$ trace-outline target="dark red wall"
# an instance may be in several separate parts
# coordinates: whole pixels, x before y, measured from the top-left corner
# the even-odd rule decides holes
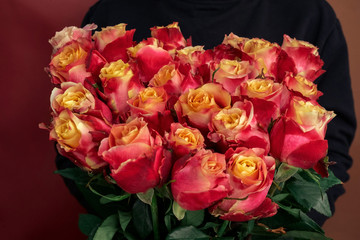
[[[0,35],[0,137],[0,154],[1,158],[0,171],[0,239],[23,240],[61,239],[74,240],[87,239],[79,231],[77,225],[78,215],[85,212],[69,193],[58,175],[52,174],[55,169],[53,144],[48,141],[48,132],[38,129],[38,122],[49,122],[49,98],[52,87],[49,79],[42,69],[49,63],[51,48],[47,41],[59,30],[66,26],[79,25],[85,13],[96,0],[38,0],[34,1],[26,0],[2,0],[0,10],[0,23],[2,31]],[[359,168],[360,140],[358,134],[352,150],[355,162],[354,167],[351,171],[352,179],[349,183],[345,185],[348,193],[339,199],[337,206],[338,211],[335,215],[325,226],[326,231],[330,237],[337,239],[360,239],[357,229],[360,209],[354,202],[358,202],[359,197]],[[352,68],[353,85],[358,113],[360,100],[360,82],[354,79],[359,79],[359,71],[355,72],[360,54],[358,41],[359,37],[358,24],[360,20],[359,15],[359,0],[330,0],[338,14],[343,24],[349,45]]]

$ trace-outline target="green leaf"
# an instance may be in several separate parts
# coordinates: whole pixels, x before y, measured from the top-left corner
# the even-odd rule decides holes
[[[128,193],[122,194],[124,195],[119,195],[111,194],[103,195],[97,192],[92,188],[91,188],[92,190],[96,195],[101,196],[100,200],[99,200],[101,204],[108,204],[106,203],[121,201],[125,199],[130,197],[132,195]]]
[[[303,178],[300,176],[295,176],[297,177],[291,180],[293,181],[289,181],[286,185],[287,188],[296,201],[301,205],[308,211],[320,201],[321,203],[323,200],[323,195],[325,195],[325,193],[321,190],[319,186],[316,182],[308,181]]]
[[[332,239],[328,238],[322,234],[321,233],[305,231],[289,231],[284,235],[277,239],[288,239],[290,238],[296,240],[317,240],[330,240]]]
[[[94,215],[90,214],[80,214],[79,216],[78,225],[81,232],[87,236],[89,236],[93,230],[93,229],[98,227],[102,221],[102,219]]]
[[[150,189],[144,193],[138,193],[136,194],[137,196],[143,203],[151,205],[153,196],[154,196],[154,189],[150,188],[152,189]]]
[[[119,226],[118,215],[116,214],[112,215],[111,215],[105,219],[96,232],[93,239],[96,240],[112,240],[112,239],[115,234],[119,229]]]
[[[304,224],[311,229],[315,231],[320,233],[324,233],[323,229],[315,222],[303,212],[299,209],[288,207],[278,203],[279,207],[284,210],[289,214],[297,219],[303,224]]]
[[[181,224],[187,226],[191,225],[196,227],[201,225],[204,219],[204,210],[199,210],[197,211],[186,211],[184,218],[181,220]]]
[[[321,200],[323,201],[318,201],[313,207],[315,210],[324,215],[328,217],[330,217],[332,216],[332,212],[331,211],[329,202],[327,194],[324,194],[322,199]]]
[[[325,178],[321,178],[320,181],[320,185],[323,190],[326,191],[331,187],[342,183],[333,173],[329,168],[329,177]]]
[[[74,181],[78,183],[86,183],[90,180],[91,176],[89,176],[89,173],[85,171],[78,167],[74,168],[69,168],[58,170],[57,170],[53,173],[61,175],[62,177],[67,178]]]
[[[179,221],[183,219],[185,216],[185,214],[187,210],[182,208],[183,207],[180,207],[176,201],[173,201],[173,205],[172,206],[173,212],[175,216]]]
[[[132,213],[133,222],[137,232],[141,238],[142,239],[146,239],[148,235],[152,232],[152,224],[150,206],[137,199],[134,204],[133,206]]]
[[[131,212],[128,212],[118,211],[119,218],[119,222],[122,230],[125,232],[126,230],[126,228],[130,222],[132,218],[132,216]]]
[[[208,240],[210,237],[204,233],[193,226],[183,226],[185,227],[180,227],[176,229],[166,237],[166,240]]]
[[[215,229],[219,227],[220,224],[218,223],[210,222],[206,222],[206,224],[201,228],[199,229],[201,230],[205,230],[211,228],[213,228],[215,232]]]
[[[288,193],[280,193],[282,194],[278,194],[272,197],[271,196],[272,201],[277,203],[280,202],[285,199],[291,194]]]
[[[299,169],[300,168],[294,167],[286,163],[281,163],[274,177],[274,181],[278,183],[287,181],[289,179],[295,174],[296,174]]]

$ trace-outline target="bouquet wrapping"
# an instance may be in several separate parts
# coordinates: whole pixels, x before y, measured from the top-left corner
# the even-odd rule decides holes
[[[40,124],[50,131],[50,140],[55,141],[59,154],[71,160],[77,167],[56,171],[74,182],[95,214],[80,214],[79,223],[80,230],[92,239],[328,239],[321,228],[306,214],[312,209],[326,216],[332,216],[325,190],[341,182],[327,168],[331,163],[327,156],[328,143],[325,137],[327,124],[336,115],[318,104],[317,99],[322,95],[314,82],[323,72],[323,64],[316,47],[309,43],[285,36],[281,46],[263,39],[239,37],[232,33],[226,35],[222,43],[212,49],[205,50],[203,46],[192,46],[191,39],[185,39],[175,21],[168,26],[151,28],[151,37],[140,42],[133,41],[134,29],[126,31],[126,23],[108,27],[92,33],[98,27],[92,23],[83,28],[66,27],[50,40],[53,50],[50,64],[46,69],[55,87],[51,93],[50,102],[52,119],[50,125]]]

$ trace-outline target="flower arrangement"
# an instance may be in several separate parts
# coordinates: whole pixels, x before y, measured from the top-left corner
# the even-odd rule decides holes
[[[63,176],[73,180],[96,214],[80,214],[79,223],[80,230],[92,239],[285,239],[294,237],[298,239],[326,239],[323,230],[305,214],[312,209],[327,216],[332,215],[325,190],[340,182],[328,169],[329,161],[327,155],[328,144],[325,137],[327,123],[336,115],[318,104],[317,99],[322,95],[313,81],[323,73],[321,60],[316,47],[309,43],[284,36],[283,46],[258,38],[249,39],[232,34],[226,35],[222,43],[212,49],[206,50],[201,46],[192,46],[191,39],[184,38],[176,22],[164,27],[151,27],[151,37],[138,43],[133,41],[134,29],[126,31],[126,23],[108,27],[91,34],[98,27],[93,24],[80,28],[67,26],[50,40],[53,50],[51,61],[47,70],[55,86],[50,98],[52,120],[49,126],[40,125],[50,131],[50,139],[55,141],[59,153],[73,162],[77,167],[56,171]]]

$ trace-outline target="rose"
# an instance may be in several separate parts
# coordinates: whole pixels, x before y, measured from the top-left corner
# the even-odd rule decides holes
[[[219,64],[216,68],[217,68],[214,73],[214,81],[219,83],[232,95],[234,94],[237,87],[243,82],[249,78],[253,78],[258,75],[257,71],[250,65],[248,61],[240,61],[234,60],[222,59]]]
[[[90,51],[90,46],[82,45],[77,42],[70,42],[70,43],[60,48],[52,57],[51,61],[49,65],[49,71],[52,77],[52,81],[54,84],[58,84],[69,81],[79,83],[77,82],[84,83],[85,79],[92,75],[86,70],[86,60],[88,56],[88,52]]]
[[[169,26],[163,27],[158,26],[156,27],[150,28],[152,37],[153,37],[159,40],[160,44],[161,47],[166,50],[169,51],[176,49],[185,47],[187,43],[182,34],[177,22],[172,23],[168,25]]]
[[[292,60],[294,64],[296,72],[293,74],[300,75],[304,77],[308,80],[312,82],[321,75],[325,71],[321,69],[324,63],[320,58],[318,52],[318,48],[311,44],[307,42],[298,40],[291,38],[287,35],[284,35],[283,43],[282,48]]]
[[[122,60],[118,60],[118,61],[107,64],[101,69],[99,77],[101,80],[104,92],[108,98],[108,105],[113,109],[114,113],[118,114],[128,110],[128,106],[127,101],[129,97],[129,90],[130,82],[134,75],[133,71],[128,63],[124,63]]]
[[[214,153],[209,150],[201,149],[194,156],[177,160],[174,165],[172,173],[172,180],[175,181],[171,184],[171,188],[174,199],[182,208],[193,211],[196,210],[204,209],[212,205],[226,196],[229,190],[229,183],[228,176],[225,172],[226,167],[225,156],[218,153]]]
[[[231,103],[231,97],[229,93],[225,90],[224,90],[220,84],[208,83],[196,89],[190,89],[182,95],[179,98],[174,107],[178,117],[179,122],[186,122],[190,125],[200,129],[201,130],[208,131],[207,126],[210,121],[211,117],[213,113],[218,111],[223,108],[229,108]]]
[[[120,59],[126,62],[128,61],[127,48],[132,47],[133,45],[133,37],[135,29],[130,30],[126,32],[126,24],[122,23],[117,25],[104,28],[100,31],[96,31],[93,36],[95,43],[96,49],[106,58],[108,62],[116,61]]]
[[[172,123],[170,132],[166,134],[166,138],[169,143],[171,149],[174,151],[175,155],[179,156],[183,156],[190,153],[200,149],[204,147],[204,138],[199,130],[195,128],[187,127],[186,125],[184,126],[179,123]]]
[[[130,112],[132,116],[137,117],[143,117],[145,121],[147,121],[150,127],[156,130],[162,134],[164,130],[165,131],[169,131],[170,123],[173,122],[170,111],[166,109],[168,99],[168,95],[163,87],[147,87],[140,91],[137,96],[134,97],[127,102],[130,107]]]
[[[326,156],[327,152],[328,144],[326,140],[324,140],[327,124],[335,115],[333,112],[327,111],[316,103],[304,100],[295,96],[290,103],[290,107],[285,116],[280,118],[274,125],[270,133],[271,149],[271,155],[283,162],[285,162],[293,166],[306,169],[314,167],[318,162]]]
[[[271,121],[278,118],[285,109],[288,103],[289,99],[289,93],[286,88],[284,88],[282,84],[276,83],[272,80],[268,78],[263,79],[250,79],[242,83],[235,94],[247,97],[254,105],[254,109],[255,117],[260,124],[263,128],[267,128]]]
[[[53,127],[50,132],[50,140],[54,140],[58,142],[57,148],[60,154],[67,157],[80,167],[89,170],[96,170],[108,164],[101,159],[97,154],[99,142],[106,137],[110,129],[110,127],[101,120],[92,116],[84,115],[77,115],[71,112],[67,109],[64,109],[59,115],[54,117],[53,124],[52,122]]]
[[[86,113],[86,114],[105,119],[108,123],[112,121],[112,114],[109,108],[92,93],[80,83],[66,82],[61,84],[61,88],[54,88],[51,94],[50,101],[52,110],[57,114],[58,114],[65,109],[69,109],[71,112],[82,114]]]
[[[228,161],[227,168],[227,172],[230,176],[230,183],[232,190],[227,197],[217,204],[210,208],[210,213],[216,216],[220,216],[221,219],[233,221],[245,221],[262,217],[266,217],[274,215],[276,212],[276,204],[270,202],[265,198],[272,183],[275,170],[275,159],[269,156],[266,156],[264,150],[259,148],[254,148],[250,149],[244,148],[237,148],[236,150],[230,149],[225,153],[226,159]]]
[[[76,26],[66,27],[58,32],[56,32],[55,36],[50,39],[49,42],[53,47],[55,52],[62,47],[70,42],[75,41],[76,41],[83,44],[81,45],[87,45],[91,42],[91,38],[92,30],[96,29],[98,27],[94,24],[88,24],[82,28],[74,27]]]
[[[242,102],[239,101],[234,104],[232,108],[228,109],[223,109],[213,114],[209,126],[209,130],[208,139],[213,142],[217,143],[215,147],[221,152],[225,152],[230,147],[237,147],[241,146],[250,147],[257,147],[265,149],[267,153],[270,148],[270,141],[267,133],[261,129],[258,128],[258,123],[254,116],[254,111],[252,103],[248,101]]]
[[[99,150],[99,154],[110,165],[111,175],[120,187],[127,192],[132,193],[146,192],[149,189],[164,183],[170,171],[171,163],[170,152],[163,148],[161,139],[157,136],[153,137],[145,121],[140,118],[135,118],[127,123],[121,124],[116,124],[112,126],[109,137],[102,140]]]
[[[281,49],[279,45],[275,43],[272,43],[263,39],[254,38],[250,39],[243,40],[241,47],[241,51],[245,54],[241,55],[243,60],[248,60],[248,58],[255,60],[256,65],[258,70],[263,72],[263,73],[268,75],[272,75],[277,66],[276,67],[276,62],[279,56]]]
[[[293,75],[294,74],[290,73],[285,77],[284,82],[288,89],[294,92],[294,94],[301,96],[309,100],[317,100],[322,94],[323,93],[317,90],[317,85],[310,81],[309,81],[304,77],[300,75],[293,76]]]

